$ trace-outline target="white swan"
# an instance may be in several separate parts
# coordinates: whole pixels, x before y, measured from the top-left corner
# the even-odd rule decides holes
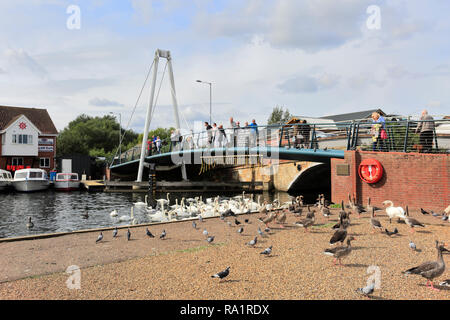
[[[145,202],[138,201],[140,202],[133,203],[135,207],[136,206],[143,206],[147,207],[148,205],[148,195],[145,195]]]
[[[388,205],[387,209],[386,207],[386,212],[389,217],[390,223],[391,221],[391,219],[396,217],[401,218],[405,218],[405,212],[403,208],[401,207],[394,207],[393,201],[387,200],[382,203],[382,204],[386,206]]]
[[[131,224],[136,224],[137,222],[135,218],[134,217],[134,208],[135,207],[131,206],[131,210],[129,211],[131,211],[130,216],[126,215],[124,215],[119,218],[119,221],[123,222],[124,221],[130,221],[133,223]]]
[[[115,217],[118,216],[118,213],[116,209],[114,209],[110,214],[111,217]]]

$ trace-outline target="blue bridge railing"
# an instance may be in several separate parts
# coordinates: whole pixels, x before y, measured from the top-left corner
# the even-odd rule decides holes
[[[221,128],[217,130],[207,130],[176,136],[155,142],[149,141],[146,150],[146,157],[158,154],[162,154],[174,151],[210,148],[257,147],[265,147],[269,146],[283,148],[312,149],[363,150],[370,151],[397,152],[448,153],[450,149],[450,118],[440,120],[411,120],[387,121],[381,124],[366,120],[347,122],[323,123],[299,123],[270,125],[253,127]],[[114,159],[111,166],[139,159],[142,146],[138,145]]]

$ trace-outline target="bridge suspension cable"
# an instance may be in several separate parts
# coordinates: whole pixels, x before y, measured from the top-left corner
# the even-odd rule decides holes
[[[118,147],[113,157],[112,158],[110,166],[113,164],[114,160],[117,155],[118,151],[120,150],[120,146],[122,142],[127,130],[128,130],[130,124],[136,109],[139,102],[144,89],[150,75],[152,69],[154,65],[154,61],[153,61],[147,73],[146,77],[142,86],[135,104],[129,120],[125,129],[123,133],[120,137],[120,142]],[[122,130],[122,128],[119,129]],[[121,156],[120,154],[119,157]]]

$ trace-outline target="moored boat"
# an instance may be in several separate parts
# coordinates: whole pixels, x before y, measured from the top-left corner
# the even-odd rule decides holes
[[[65,191],[78,190],[80,186],[80,181],[77,173],[57,173],[55,178],[54,185],[55,190]]]
[[[13,179],[11,173],[8,171],[1,169],[0,170],[0,191],[9,188]]]
[[[48,189],[50,184],[47,178],[47,173],[45,170],[34,168],[28,168],[26,169],[22,169],[15,172],[14,178],[12,182],[13,187],[18,191],[25,192],[44,190]]]

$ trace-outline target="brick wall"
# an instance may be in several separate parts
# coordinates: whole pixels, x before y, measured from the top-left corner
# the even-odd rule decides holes
[[[399,153],[395,152],[386,153],[355,151],[346,151],[344,159],[331,159],[331,179],[332,201],[339,204],[342,199],[347,204],[348,194],[355,193],[358,203],[367,204],[367,199],[370,195],[373,205],[382,207],[381,203],[385,200],[392,200],[396,206],[408,206],[412,209],[424,208],[436,211],[443,211],[450,203],[450,155],[444,154]],[[368,184],[361,180],[358,174],[358,168],[361,161],[370,158],[378,160],[383,165],[383,178],[375,184]],[[338,176],[336,170],[336,164],[350,164],[350,176]]]

